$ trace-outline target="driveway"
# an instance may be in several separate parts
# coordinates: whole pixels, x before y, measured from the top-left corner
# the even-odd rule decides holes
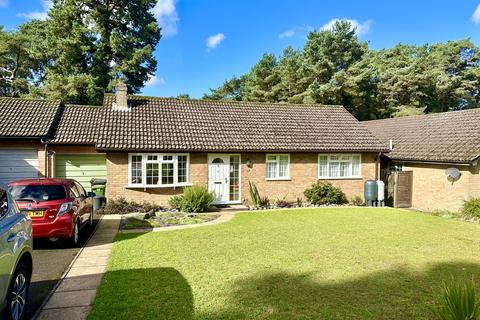
[[[70,247],[68,242],[60,240],[56,242],[51,242],[48,240],[38,240],[34,242],[33,259],[33,272],[26,314],[26,319],[30,319],[41,305],[48,294],[56,284],[70,264],[82,246],[84,246],[98,222],[99,217],[95,216],[93,229],[86,227],[81,230],[79,246],[75,248]]]

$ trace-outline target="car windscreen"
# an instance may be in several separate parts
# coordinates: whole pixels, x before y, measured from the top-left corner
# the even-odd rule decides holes
[[[37,201],[35,202],[45,201],[65,199],[66,195],[65,188],[61,185],[16,185],[9,188],[9,189],[13,198],[19,201]]]

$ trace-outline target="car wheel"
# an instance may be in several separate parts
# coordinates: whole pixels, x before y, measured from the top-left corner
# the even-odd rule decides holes
[[[11,320],[19,320],[23,319],[25,311],[26,302],[28,295],[28,289],[30,282],[30,275],[27,270],[27,269],[23,264],[19,264],[15,271],[7,294],[7,298],[6,319]]]
[[[79,223],[77,220],[76,222],[73,229],[73,233],[71,239],[70,239],[73,246],[77,246],[79,241],[79,230],[80,228]]]

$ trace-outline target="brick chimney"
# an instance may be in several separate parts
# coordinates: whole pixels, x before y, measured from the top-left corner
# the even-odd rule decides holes
[[[128,111],[129,109],[128,105],[127,92],[127,86],[123,80],[119,79],[115,87],[115,102],[113,106],[114,111],[115,110],[124,111]]]

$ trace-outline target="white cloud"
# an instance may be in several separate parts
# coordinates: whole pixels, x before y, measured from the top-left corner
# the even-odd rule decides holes
[[[48,11],[52,8],[53,4],[51,0],[41,0],[43,9],[42,11],[37,10],[25,13],[18,13],[17,16],[25,18],[30,20],[33,19],[44,20],[46,19],[48,15]]]
[[[217,33],[217,34],[210,36],[206,39],[206,44],[208,49],[213,49],[215,48],[226,38],[224,34],[222,33]]]
[[[288,30],[286,31],[281,33],[277,36],[281,39],[286,38],[290,38],[294,36],[295,35],[295,31],[293,30]]]
[[[154,76],[150,76],[148,81],[145,83],[145,87],[149,87],[162,86],[166,83],[165,82],[164,78],[153,75]]]
[[[8,6],[8,0],[0,0],[0,7],[4,7]]]
[[[472,20],[473,20],[475,24],[479,24],[480,22],[480,4],[479,4],[474,12],[472,16]]]
[[[153,13],[162,29],[162,35],[166,37],[171,37],[177,35],[177,24],[179,20],[178,14],[176,10],[176,4],[177,0],[158,0],[157,3],[153,9]]]
[[[284,39],[301,36],[304,36],[315,29],[311,26],[309,25],[305,25],[303,26],[296,26],[279,34],[278,37],[280,39]]]
[[[354,19],[349,19],[345,18],[341,19],[337,18],[335,18],[331,20],[320,29],[323,30],[331,30],[336,22],[339,21],[346,21],[350,22],[352,26],[356,29],[356,32],[357,36],[362,36],[369,32],[372,22],[371,20],[368,20],[362,23],[361,23]]]

